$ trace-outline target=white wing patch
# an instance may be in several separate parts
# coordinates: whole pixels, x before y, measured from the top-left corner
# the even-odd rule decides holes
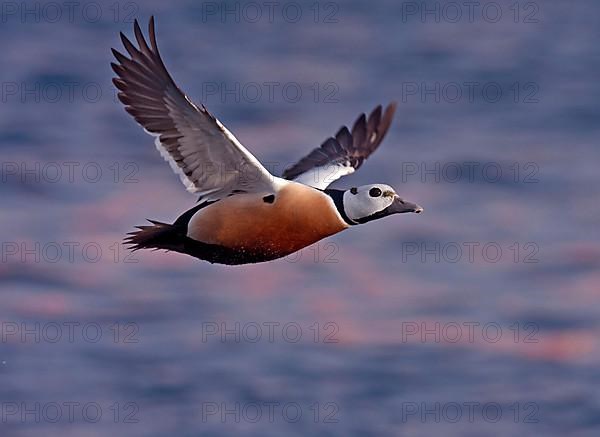
[[[352,173],[356,170],[350,165],[345,165],[341,164],[332,164],[313,168],[297,177],[294,181],[323,190],[336,180]]]
[[[160,135],[150,132],[144,128],[144,131],[148,134],[154,137],[154,144],[161,156],[169,165],[175,174],[177,174],[184,185],[187,191],[191,193],[196,193],[199,191],[192,181],[187,177],[183,171],[178,165],[162,144],[160,140]]]

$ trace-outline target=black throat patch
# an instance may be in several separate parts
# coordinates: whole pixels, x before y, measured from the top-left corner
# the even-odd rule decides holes
[[[330,196],[333,200],[337,210],[345,222],[349,225],[354,225],[358,224],[358,222],[351,220],[346,214],[344,210],[343,203],[343,199],[344,191],[335,189],[325,189],[324,192]]]
[[[363,218],[357,220],[358,223],[363,224],[369,222],[373,220],[379,219],[387,216],[391,214],[390,213],[386,207],[385,209]]]

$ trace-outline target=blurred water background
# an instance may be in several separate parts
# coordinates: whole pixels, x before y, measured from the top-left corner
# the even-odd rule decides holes
[[[597,436],[600,428],[600,353],[599,140],[600,3],[593,1],[484,1],[472,8],[461,3],[345,0],[341,2],[131,2],[107,1],[86,3],[3,2],[0,23],[2,100],[0,106],[1,192],[0,398],[1,436],[389,435],[402,436]],[[357,173],[334,184],[341,188],[379,181],[394,186],[401,195],[424,206],[425,214],[397,216],[352,229],[278,262],[233,268],[211,265],[183,255],[145,252],[128,255],[119,244],[125,233],[148,218],[169,222],[195,203],[153,148],[152,142],[117,103],[111,83],[111,46],[120,48],[119,31],[132,35],[132,18],[139,18],[145,31],[148,17],[155,14],[161,54],[175,79],[194,101],[202,101],[256,156],[278,172],[363,112],[393,100],[399,103],[396,119],[382,147]]]

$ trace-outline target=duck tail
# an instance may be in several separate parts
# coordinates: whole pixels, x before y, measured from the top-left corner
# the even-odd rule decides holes
[[[128,249],[135,251],[142,249],[152,249],[156,250],[160,249],[176,251],[183,251],[184,239],[185,235],[181,235],[181,230],[178,226],[147,219],[152,225],[135,226],[139,230],[128,233],[123,243],[129,245]]]

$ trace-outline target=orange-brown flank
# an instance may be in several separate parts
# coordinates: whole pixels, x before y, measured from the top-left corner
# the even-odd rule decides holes
[[[272,255],[274,257],[282,257],[301,249],[321,239],[346,229],[348,226],[339,216],[332,201],[328,195],[313,188],[291,182],[277,193],[273,203],[265,202],[262,198],[272,193],[256,194],[242,194],[228,197],[200,210],[190,221],[188,228],[188,236],[202,242],[221,245],[229,248]]]

